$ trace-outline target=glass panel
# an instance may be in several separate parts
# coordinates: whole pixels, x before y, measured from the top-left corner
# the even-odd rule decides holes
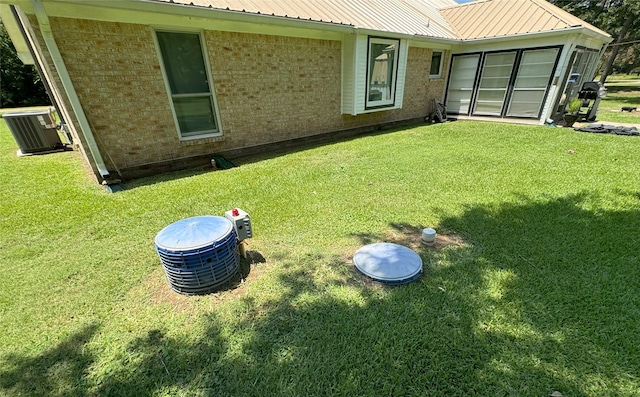
[[[394,81],[398,43],[397,41],[377,39],[371,39],[369,50],[369,80],[367,100],[367,105],[379,105],[392,104],[394,99],[395,83]]]
[[[434,51],[432,55],[431,63],[430,68],[430,75],[434,76],[438,76],[441,74],[441,70],[442,56],[443,56],[442,52],[436,51]]]
[[[453,114],[468,114],[473,91],[475,78],[479,60],[479,55],[467,55],[463,56],[454,56],[452,60],[452,66],[447,95],[447,111]]]
[[[506,89],[501,89],[499,90],[479,90],[474,113],[481,113],[495,115],[500,115],[502,108],[506,91]]]
[[[215,116],[212,110],[213,105],[211,96],[188,97],[181,97],[173,98],[173,102],[177,119],[183,136],[195,135],[193,133],[210,132],[217,131]]]
[[[494,53],[486,55],[478,92],[474,113],[480,114],[497,115],[501,115],[503,105],[510,79],[516,54],[515,52],[508,52],[504,53]]]
[[[530,117],[538,117],[541,105],[547,90],[538,90],[536,91],[528,90],[526,91],[514,91],[508,113],[509,116]]]
[[[519,117],[538,117],[548,86],[551,76],[553,73],[558,51],[557,47],[551,49],[531,50],[523,52],[507,115]]]
[[[498,101],[490,101],[482,100],[478,99],[476,107],[475,113],[479,113],[493,115],[500,115],[502,108],[503,102],[502,100]],[[502,94],[502,98],[505,96]]]
[[[199,35],[195,34],[168,32],[157,32],[158,41],[163,60],[166,73],[168,79],[172,94],[199,93],[209,93],[209,88]]]
[[[172,99],[173,108],[180,132],[182,137],[192,137],[205,133],[218,132],[217,122],[214,110],[214,105],[208,82],[208,74],[206,68],[199,34],[170,32],[156,32],[164,69]]]

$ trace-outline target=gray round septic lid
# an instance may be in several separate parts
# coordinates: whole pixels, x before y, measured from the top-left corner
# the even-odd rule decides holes
[[[198,249],[210,245],[228,235],[233,228],[233,224],[227,218],[218,216],[198,216],[181,220],[167,226],[158,233],[155,239],[156,245],[162,249],[173,251],[180,251]]]
[[[390,284],[394,285],[407,283],[416,280],[420,275],[422,271],[422,261],[419,255],[412,250],[404,246],[391,243],[376,243],[362,247],[354,254],[353,263],[358,270],[375,281],[385,284]]]

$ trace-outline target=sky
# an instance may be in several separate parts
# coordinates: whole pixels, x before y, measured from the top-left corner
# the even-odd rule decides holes
[[[472,0],[455,0],[456,2],[460,4],[467,3],[471,1],[474,1]]]

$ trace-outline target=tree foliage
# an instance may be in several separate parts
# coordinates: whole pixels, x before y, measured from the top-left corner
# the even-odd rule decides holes
[[[0,107],[13,107],[43,105],[48,105],[50,102],[44,87],[43,83],[40,79],[38,73],[33,65],[24,65],[18,57],[15,49],[1,21],[0,22]]]
[[[640,0],[548,0],[552,3],[593,25],[609,33],[614,39],[607,51],[610,62],[602,66],[604,68],[610,63],[611,70],[601,72],[605,75],[611,72],[629,73],[640,69],[640,43],[636,42],[640,39]]]

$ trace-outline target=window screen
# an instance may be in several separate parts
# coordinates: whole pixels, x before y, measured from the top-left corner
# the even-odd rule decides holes
[[[156,32],[163,63],[165,75],[170,91],[173,111],[182,137],[195,137],[215,133],[219,131],[215,114],[213,98],[210,87],[208,73],[206,68],[199,34],[193,33],[163,32]]]

